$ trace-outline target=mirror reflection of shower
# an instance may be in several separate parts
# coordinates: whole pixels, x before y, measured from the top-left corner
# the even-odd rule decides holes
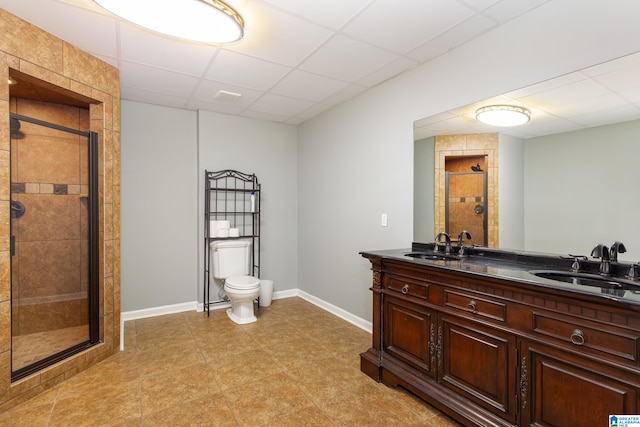
[[[469,245],[473,244],[487,246],[487,177],[485,156],[450,156],[445,159],[445,219],[446,231],[452,236],[457,236],[465,230],[469,231],[472,237],[466,244]]]

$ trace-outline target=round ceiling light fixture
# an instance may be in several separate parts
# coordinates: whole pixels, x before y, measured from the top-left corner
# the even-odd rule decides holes
[[[243,38],[244,22],[239,13],[225,3],[219,0],[165,0],[161,1],[153,0],[93,0],[97,4],[114,14],[132,23],[157,32],[182,39],[199,42],[218,44],[235,42]]]
[[[476,119],[483,123],[493,126],[507,127],[521,125],[529,121],[530,119],[530,111],[527,109],[522,107],[509,105],[491,105],[480,108],[476,111]]]

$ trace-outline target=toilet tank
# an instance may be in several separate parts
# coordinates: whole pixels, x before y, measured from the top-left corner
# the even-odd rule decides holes
[[[214,241],[210,243],[211,253],[211,260],[213,275],[214,278],[223,279],[230,277],[237,276],[249,275],[250,269],[250,254],[251,242],[244,240],[226,240],[224,241]]]

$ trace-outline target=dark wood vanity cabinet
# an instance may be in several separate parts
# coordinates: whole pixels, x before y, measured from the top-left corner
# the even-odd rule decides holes
[[[540,343],[523,340],[522,345],[522,379],[529,383],[522,390],[522,415],[521,424],[528,426],[554,426],[607,425],[608,416],[615,414],[638,414],[638,389],[639,385],[637,375],[613,368],[608,367],[600,362],[581,359],[567,353]]]
[[[373,264],[373,346],[361,356],[361,369],[371,377],[390,386],[402,386],[465,425],[488,426],[548,426],[565,427],[606,425],[610,414],[640,414],[639,313],[631,309],[599,304],[595,301],[551,289],[538,290],[520,283],[391,259],[366,256]]]

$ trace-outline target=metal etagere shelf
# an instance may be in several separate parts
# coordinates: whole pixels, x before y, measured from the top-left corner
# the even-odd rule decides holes
[[[249,240],[252,244],[251,261],[253,277],[260,278],[260,185],[255,174],[247,174],[233,170],[222,170],[220,171],[205,171],[204,243],[204,310],[209,314],[211,305],[221,303],[228,302],[228,298],[219,292],[216,300],[211,300],[211,284],[212,280],[209,273],[211,268],[210,243],[215,240],[229,240],[238,239]],[[230,222],[230,228],[238,229],[239,233],[238,237],[216,237],[212,231],[212,221],[221,221],[222,219]]]

